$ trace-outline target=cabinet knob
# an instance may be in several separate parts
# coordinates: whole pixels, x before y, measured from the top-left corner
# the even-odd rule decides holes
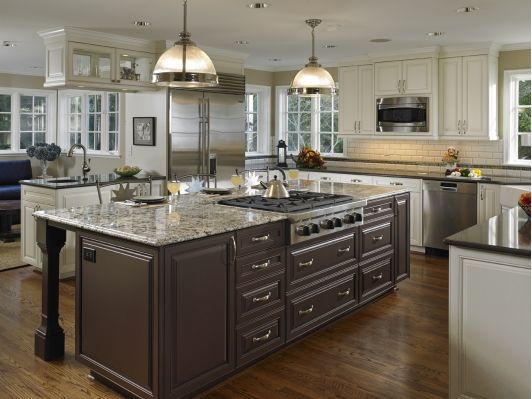
[[[268,340],[270,337],[272,332],[271,329],[264,335],[259,337],[253,337],[253,342],[255,343]]]
[[[300,315],[304,315],[312,313],[314,309],[314,305],[311,305],[310,307],[304,310],[299,310],[298,313]]]
[[[376,275],[372,276],[373,281],[377,281],[383,278],[383,274],[382,272],[378,275]]]
[[[372,239],[374,241],[379,241],[383,240],[384,236],[382,235],[378,236],[373,236]]]
[[[310,261],[304,262],[300,262],[299,265],[300,268],[303,268],[312,266],[314,260],[313,257]]]
[[[351,292],[349,288],[347,290],[338,292],[338,294],[337,295],[341,297],[344,296],[348,296],[350,293]]]
[[[268,301],[271,297],[271,292],[268,292],[268,294],[264,296],[260,297],[255,297],[252,299],[253,303],[264,302]]]
[[[348,247],[338,249],[338,251],[337,251],[339,255],[342,255],[350,251],[350,246],[346,246]]]

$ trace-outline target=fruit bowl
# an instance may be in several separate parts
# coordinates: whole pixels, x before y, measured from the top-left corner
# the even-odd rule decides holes
[[[122,177],[130,177],[135,175],[139,173],[141,170],[140,168],[136,166],[131,166],[125,165],[119,168],[116,168],[112,171],[118,175]]]
[[[522,194],[521,195],[518,201],[518,204],[524,211],[528,216],[530,219],[531,211],[531,194],[530,192],[526,192]]]

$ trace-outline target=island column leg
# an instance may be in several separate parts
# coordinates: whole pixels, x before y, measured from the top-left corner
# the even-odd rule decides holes
[[[65,245],[66,230],[51,226],[43,219],[37,219],[36,223],[37,231],[37,243],[42,252],[42,303],[41,324],[37,329],[35,333],[35,355],[46,361],[52,360],[63,357],[64,353],[64,332],[62,328],[59,324],[59,313],[58,309],[59,301],[59,256],[61,248]]]

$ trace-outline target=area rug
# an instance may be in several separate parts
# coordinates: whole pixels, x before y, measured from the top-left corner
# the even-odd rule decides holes
[[[21,254],[20,241],[14,241],[16,242],[4,243],[0,242],[0,271],[2,271],[26,265],[25,263],[21,261]]]

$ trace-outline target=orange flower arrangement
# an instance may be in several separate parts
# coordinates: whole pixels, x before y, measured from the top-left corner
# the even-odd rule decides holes
[[[308,147],[303,147],[295,160],[297,167],[304,168],[322,168],[325,163],[319,152]]]

